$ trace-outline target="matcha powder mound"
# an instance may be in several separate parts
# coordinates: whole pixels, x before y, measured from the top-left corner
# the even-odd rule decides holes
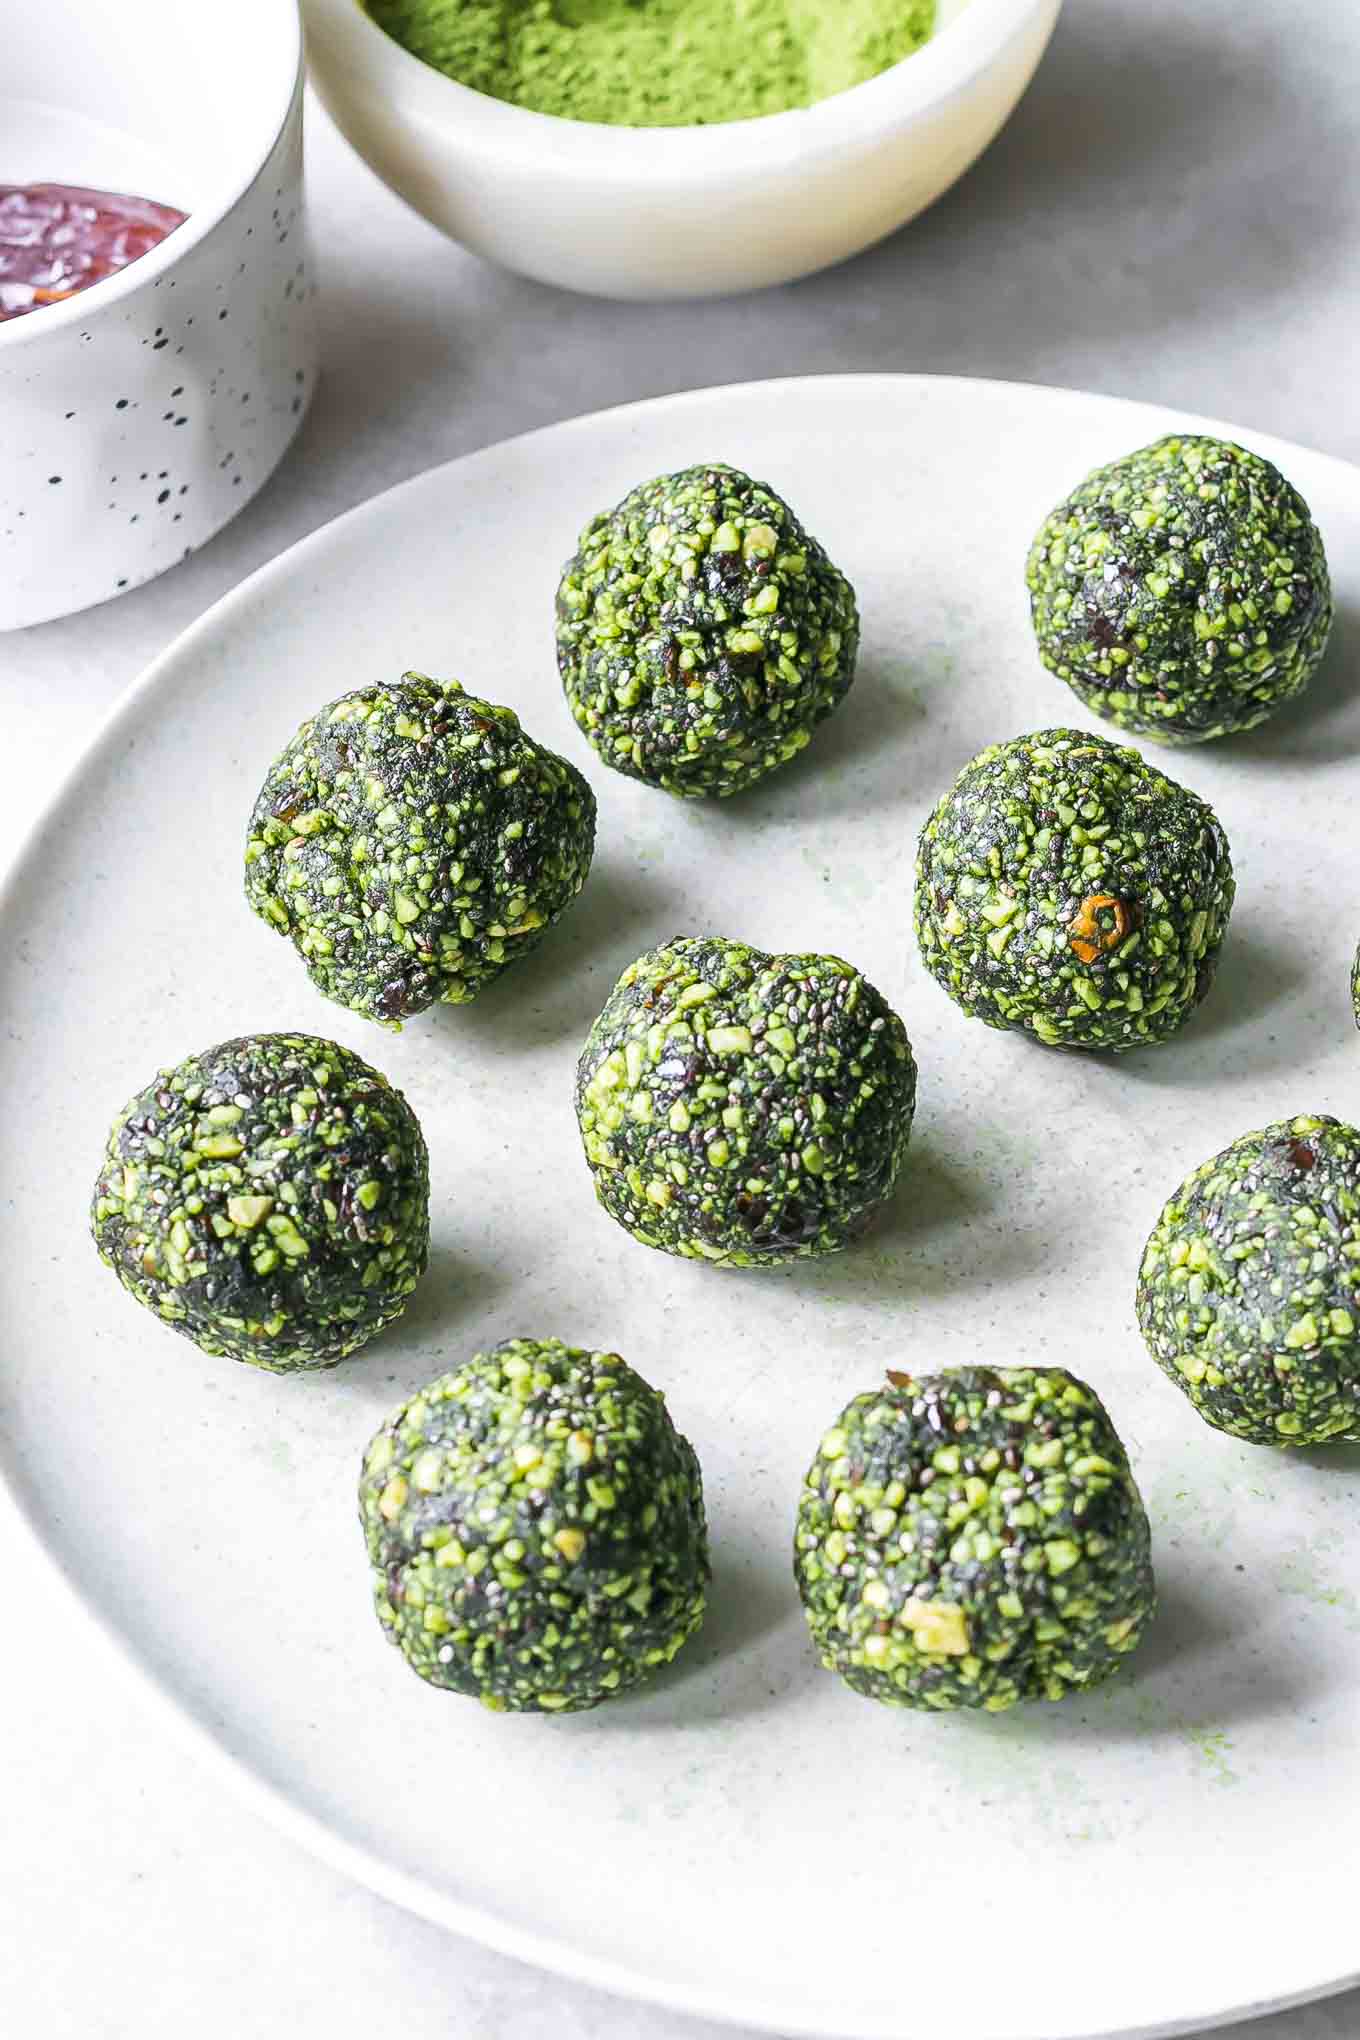
[[[371,19],[415,56],[476,90],[539,112],[577,120],[640,127],[720,123],[780,112],[822,100],[875,76],[916,51],[932,34],[937,0],[366,0]]]

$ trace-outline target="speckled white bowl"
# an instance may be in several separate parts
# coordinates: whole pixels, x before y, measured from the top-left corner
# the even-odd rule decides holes
[[[294,0],[234,0],[228,9],[187,6],[175,0],[44,0],[41,8],[9,10],[0,80],[0,182],[57,181],[135,192],[188,211],[188,221],[143,259],[76,297],[0,326],[0,630],[32,624],[97,603],[160,573],[215,534],[267,479],[297,431],[315,379],[315,342],[302,210],[300,30]]]
[[[351,143],[390,187],[453,239],[525,275],[588,293],[627,299],[661,299],[721,294],[788,281],[850,256],[903,225],[951,185],[995,136],[1025,89],[1052,32],[1062,0],[940,0],[938,32],[926,47],[875,79],[803,110],[706,127],[626,128],[539,115],[470,90],[414,58],[373,24],[356,0],[303,0],[310,74],[326,106]]]

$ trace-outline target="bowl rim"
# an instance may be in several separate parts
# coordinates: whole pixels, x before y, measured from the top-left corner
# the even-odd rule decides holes
[[[893,129],[960,93],[1032,19],[1047,13],[1055,20],[1063,0],[957,0],[958,11],[919,49],[874,77],[803,108],[707,125],[632,127],[539,113],[466,86],[407,51],[369,16],[361,0],[302,0],[310,47],[324,39],[330,53],[361,83],[429,131],[457,130],[460,139],[484,155],[632,185],[663,183],[678,174],[695,181],[781,166],[814,155],[859,152]]]
[[[275,31],[257,53],[265,82],[260,119],[249,124],[244,152],[233,156],[232,165],[204,204],[198,206],[154,248],[113,274],[36,313],[0,322],[0,354],[17,347],[37,345],[111,308],[119,300],[148,287],[183,260],[233,211],[258,179],[286,125],[301,82],[303,67],[302,25],[297,0],[264,0],[255,9],[257,21]]]

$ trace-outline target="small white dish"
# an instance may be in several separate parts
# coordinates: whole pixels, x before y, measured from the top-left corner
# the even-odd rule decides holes
[[[1245,1129],[1305,1109],[1356,1117],[1358,1053],[1347,980],[1359,702],[1344,660],[1360,600],[1360,470],[1245,432],[1306,494],[1328,539],[1343,632],[1310,693],[1251,735],[1158,759],[1215,803],[1241,882],[1216,988],[1177,1041],[1116,1059],[1055,1054],[963,1018],[920,966],[909,932],[913,843],[933,800],[980,745],[1030,727],[1091,722],[1029,643],[1022,563],[1038,519],[1086,469],[1189,420],[1104,397],[942,379],[866,375],[701,392],[560,425],[436,469],[324,528],[243,584],[171,646],[122,705],[33,838],[0,903],[0,1181],[6,1193],[0,1315],[0,1465],[40,1538],[207,1756],[296,1839],[429,1918],[606,1987],[787,2035],[1052,2040],[1185,2031],[1353,1980],[1360,1667],[1360,1450],[1278,1455],[1210,1432],[1146,1357],[1132,1317],[1137,1257],[1162,1200],[1189,1169]],[[419,1684],[379,1633],[355,1511],[359,1453],[383,1414],[433,1373],[516,1331],[616,1347],[660,1387],[702,1459],[717,1569],[707,1623],[664,1676],[592,1714],[511,1719]],[[857,1698],[817,1665],[791,1580],[792,1520],[801,1477],[827,1423],[890,1365],[1069,1365],[1097,1386],[1130,1447],[1152,1516],[1162,1612],[1120,1678],[1086,1697],[979,1718],[898,1715]],[[742,1275],[669,1259],[635,1244],[596,1207],[570,1103],[576,1053],[617,972],[645,947],[685,929],[849,956],[903,1013],[921,1064],[921,1100],[897,1204],[855,1249],[831,1260]],[[434,1261],[400,1325],[331,1374],[282,1380],[202,1355],[124,1296],[89,1243],[86,1205],[109,1119],[158,1064],[261,1027],[318,1031],[362,1052],[406,1091],[430,1138]],[[435,1009],[395,1037],[324,1001],[240,896],[244,822],[270,757],[323,698],[417,665],[491,695],[585,770],[600,799],[598,857],[580,900],[541,948],[468,1007]],[[782,489],[856,585],[866,625],[859,678],[803,758],[738,801],[682,803],[602,768],[566,712],[551,647],[556,572],[585,518],[649,474],[721,455]],[[82,1661],[75,1608],[62,1677]]]
[[[228,10],[183,6],[181,0],[45,0],[41,7],[9,10],[0,98],[0,183],[61,182],[148,197],[189,213],[186,222],[139,260],[72,298],[0,323],[0,630],[32,624],[100,602],[165,570],[215,534],[268,478],[298,429],[315,381],[315,334],[302,206],[300,30],[294,0],[235,0]]]
[[[921,50],[875,79],[802,110],[707,127],[626,128],[539,115],[466,88],[412,56],[384,33],[354,0],[303,0],[311,77],[340,129],[386,183],[450,237],[513,270],[578,291],[625,299],[661,299],[713,295],[784,282],[853,255],[907,222],[957,179],[999,130],[1029,82],[1054,26],[1062,0],[941,0],[938,32]]]

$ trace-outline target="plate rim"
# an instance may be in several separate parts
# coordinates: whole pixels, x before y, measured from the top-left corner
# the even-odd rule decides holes
[[[0,1518],[18,1538],[21,1549],[103,1636],[130,1688],[146,1694],[179,1744],[277,1832],[361,1886],[421,1919],[526,1964],[630,2001],[793,2040],[901,2040],[883,2028],[844,2028],[809,2019],[795,2006],[754,2005],[692,1986],[681,1989],[619,1961],[591,1955],[548,1933],[521,1929],[486,1907],[441,1893],[368,1847],[345,1836],[231,1748],[226,1725],[218,1727],[155,1666],[134,1640],[84,1589],[58,1546],[48,1542],[22,1476],[11,1463],[11,1448],[0,1406]],[[1168,405],[1104,392],[1015,380],[902,372],[829,372],[712,385],[634,400],[509,435],[409,475],[314,528],[229,588],[171,640],[118,695],[19,840],[0,877],[0,927],[40,856],[45,838],[88,773],[97,770],[145,701],[172,682],[173,668],[275,581],[289,578],[354,524],[379,521],[393,499],[434,487],[444,474],[549,438],[560,441],[601,425],[654,416],[752,392],[784,392],[792,402],[810,385],[948,388],[1047,403],[1097,403],[1189,431],[1248,441],[1271,458],[1300,454],[1337,471],[1339,484],[1360,489],[1360,464],[1312,446]],[[1148,2024],[990,2030],[974,2040],[1169,2040],[1317,2002],[1360,1984],[1360,1956],[1354,1965],[1325,1980],[1298,1984],[1264,1998],[1194,2010]]]

